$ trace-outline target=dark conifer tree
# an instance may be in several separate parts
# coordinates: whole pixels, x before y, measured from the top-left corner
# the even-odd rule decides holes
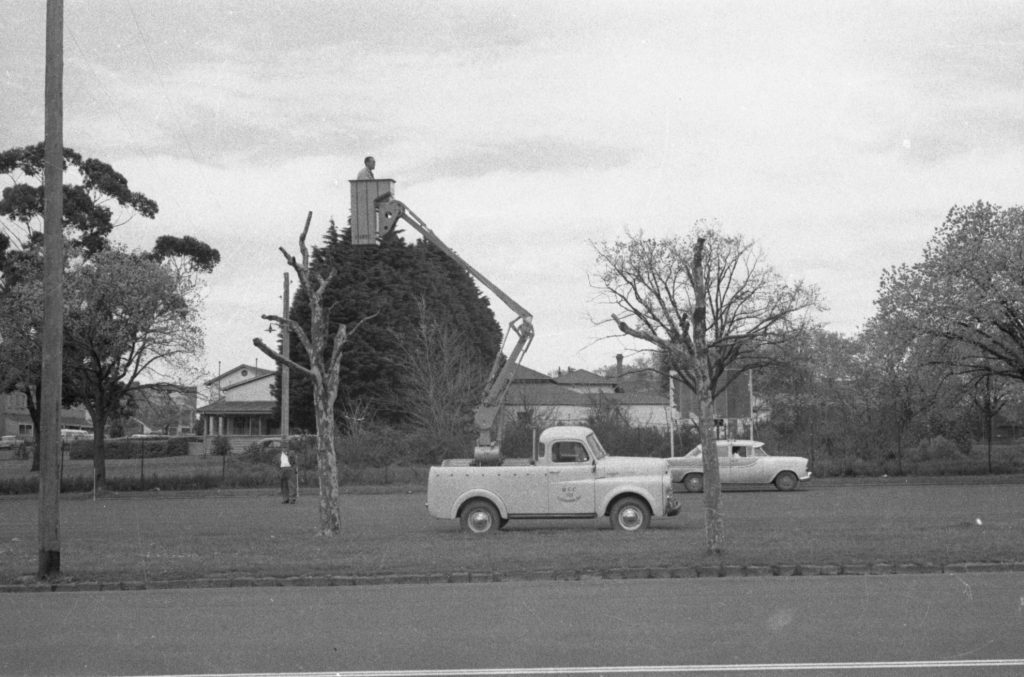
[[[400,424],[406,419],[399,406],[401,383],[400,367],[403,342],[414,340],[422,300],[433,318],[457,327],[470,347],[465,358],[489,366],[500,347],[502,333],[487,298],[482,295],[471,276],[459,265],[429,242],[405,243],[397,230],[385,236],[377,246],[352,246],[349,228],[340,231],[332,225],[314,256],[315,265],[332,267],[335,275],[324,297],[330,308],[331,334],[338,323],[352,323],[375,312],[379,313],[373,320],[365,323],[350,339],[341,364],[341,384],[336,405],[342,430],[346,424],[343,413],[351,410],[356,402],[370,406],[381,423]],[[312,389],[306,379],[291,378],[290,419],[295,428],[313,429]],[[291,306],[291,316],[305,326],[309,324],[309,308],[305,289],[299,288]],[[302,364],[308,363],[293,340],[291,358]]]

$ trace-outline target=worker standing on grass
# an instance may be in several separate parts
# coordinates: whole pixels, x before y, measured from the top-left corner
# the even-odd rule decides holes
[[[282,503],[296,503],[297,497],[297,470],[294,456],[289,449],[282,447],[279,459],[280,467],[280,479],[281,485]]]

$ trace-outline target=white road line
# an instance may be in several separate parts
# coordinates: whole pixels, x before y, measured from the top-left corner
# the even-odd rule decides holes
[[[160,677],[481,677],[543,675],[677,674],[696,673],[788,672],[818,670],[880,670],[885,669],[902,670],[907,669],[1024,667],[1024,658],[1013,659],[847,662],[760,664],[733,664],[641,666],[508,668],[423,670],[370,670],[319,672],[275,673],[214,673],[198,675],[165,675]]]

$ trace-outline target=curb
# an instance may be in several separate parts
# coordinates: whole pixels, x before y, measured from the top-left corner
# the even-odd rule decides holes
[[[501,572],[464,572],[417,574],[346,575],[320,575],[285,577],[240,576],[138,581],[77,581],[70,579],[52,582],[28,581],[21,583],[0,585],[0,593],[39,592],[83,592],[256,587],[331,587],[376,585],[490,583],[538,581],[575,581],[763,577],[888,575],[909,574],[962,574],[1024,572],[1024,561],[1009,562],[961,562],[942,565],[931,563],[861,563],[842,565],[830,564],[730,565],[706,565],[674,567],[544,570]]]

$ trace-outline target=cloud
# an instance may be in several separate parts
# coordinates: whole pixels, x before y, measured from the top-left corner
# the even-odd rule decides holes
[[[617,238],[628,225],[656,236],[677,234],[704,216],[760,242],[781,274],[819,283],[832,309],[824,319],[852,331],[868,316],[881,269],[914,258],[951,206],[983,199],[1006,205],[1017,203],[1024,176],[1024,116],[1019,87],[1024,7],[995,3],[787,3],[769,12],[747,2],[693,3],[405,2],[209,2],[202,5],[98,1],[66,3],[65,142],[86,155],[110,162],[162,207],[155,224],[136,222],[118,233],[133,246],[146,246],[161,233],[194,234],[221,250],[224,261],[212,277],[207,316],[210,360],[234,360],[260,328],[259,313],[278,309],[283,265],[277,246],[293,247],[307,210],[312,210],[318,239],[331,215],[342,219],[348,210],[348,186],[367,153],[378,157],[378,175],[396,179],[398,195],[454,248],[537,316],[538,335],[527,361],[544,370],[572,360],[598,367],[623,346],[589,321],[607,317],[586,281],[594,258],[589,242]],[[1,68],[0,148],[36,143],[42,137],[42,10],[24,2],[8,8],[0,33],[10,57]]]

